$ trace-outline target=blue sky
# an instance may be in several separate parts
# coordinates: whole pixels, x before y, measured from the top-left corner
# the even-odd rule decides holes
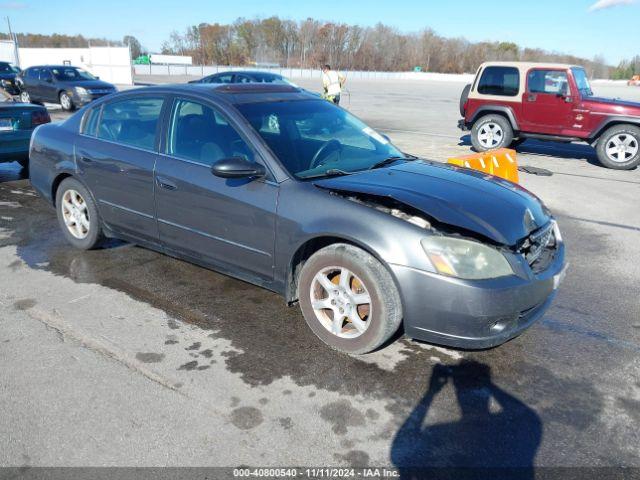
[[[61,33],[120,39],[127,34],[135,35],[150,51],[156,51],[173,30],[183,31],[187,26],[204,22],[228,23],[240,16],[251,18],[275,15],[294,20],[310,17],[367,26],[382,22],[405,32],[417,31],[428,26],[443,36],[462,36],[470,40],[507,40],[526,46],[570,53],[589,58],[601,53],[611,64],[640,53],[640,0],[435,0],[388,0],[384,1],[362,0],[297,0],[187,0],[179,3],[174,0],[110,0],[99,2],[76,0],[0,0],[0,17],[11,16],[14,31],[38,33]],[[0,19],[0,31],[6,31],[5,18]]]

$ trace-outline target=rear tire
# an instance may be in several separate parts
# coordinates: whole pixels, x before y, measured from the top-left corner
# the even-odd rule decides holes
[[[488,114],[475,121],[471,130],[471,138],[472,144],[475,150],[481,152],[505,147],[511,144],[513,139],[513,130],[508,120],[503,116],[496,114]]]
[[[601,164],[608,168],[620,170],[626,170],[634,168],[640,165],[640,128],[633,125],[624,124],[613,126],[606,130],[598,140],[596,148],[597,155]]]
[[[92,196],[86,187],[76,179],[69,177],[61,182],[56,193],[56,208],[59,224],[65,237],[70,244],[79,249],[88,250],[98,247],[103,240],[102,225],[98,210]]]
[[[301,309],[307,323],[313,332],[325,343],[332,348],[348,354],[363,354],[373,351],[389,339],[399,328],[402,318],[402,306],[399,293],[390,273],[378,260],[364,250],[348,244],[338,243],[323,248],[310,257],[303,266],[298,283],[298,293]]]

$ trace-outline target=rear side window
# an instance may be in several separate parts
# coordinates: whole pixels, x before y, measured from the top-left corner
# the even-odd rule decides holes
[[[98,138],[115,142],[151,151],[155,149],[156,131],[163,103],[163,98],[145,97],[112,102],[105,104],[102,108],[102,114],[98,131]]]
[[[96,136],[97,132],[97,128],[101,109],[100,107],[96,107],[87,111],[84,117],[82,126],[81,133],[91,136]]]
[[[518,69],[513,67],[503,67],[491,66],[485,68],[479,81],[478,90],[479,94],[506,96],[516,96],[519,91],[520,78]]]
[[[529,71],[527,78],[527,82],[528,92],[532,93],[565,94],[568,90],[568,85],[567,72],[560,70],[545,70],[537,69]]]

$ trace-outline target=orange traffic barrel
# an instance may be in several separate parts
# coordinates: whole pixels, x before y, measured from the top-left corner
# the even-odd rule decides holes
[[[462,167],[474,169],[492,175],[497,176],[516,183],[519,181],[516,157],[516,151],[511,149],[503,148],[464,156],[449,158],[448,163]]]

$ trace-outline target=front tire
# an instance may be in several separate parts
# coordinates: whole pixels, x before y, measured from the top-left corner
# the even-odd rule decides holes
[[[364,250],[348,244],[338,243],[323,248],[310,257],[304,265],[299,278],[298,293],[301,309],[307,323],[314,333],[325,343],[334,349],[349,354],[363,354],[373,351],[389,339],[399,328],[402,318],[402,307],[399,292],[390,274],[378,260]]]
[[[30,94],[25,90],[22,90],[20,94],[20,101],[23,103],[32,103],[31,100]]]
[[[63,110],[66,111],[71,111],[75,110],[75,106],[71,97],[64,91],[59,94],[59,98],[60,104]]]
[[[513,130],[508,120],[503,116],[496,114],[491,114],[480,117],[474,124],[471,130],[471,139],[473,147],[476,151],[481,152],[506,147],[512,143],[513,137]]]
[[[78,249],[88,250],[96,248],[103,239],[101,221],[97,208],[89,191],[78,181],[71,177],[62,181],[56,193],[56,208],[59,224],[67,241]]]
[[[611,169],[626,170],[634,168],[640,165],[640,128],[633,125],[616,125],[606,130],[598,140],[596,148],[597,155],[601,164]]]

